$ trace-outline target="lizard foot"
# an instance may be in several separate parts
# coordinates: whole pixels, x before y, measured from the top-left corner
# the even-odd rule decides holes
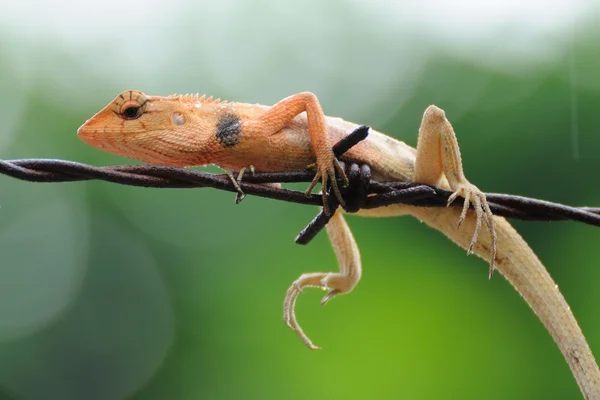
[[[459,196],[464,198],[463,208],[458,223],[459,228],[464,221],[466,217],[468,209],[472,205],[476,214],[476,221],[475,230],[467,252],[469,255],[471,252],[477,241],[482,224],[483,222],[486,226],[491,236],[491,254],[489,274],[490,280],[495,268],[494,264],[496,256],[496,243],[497,239],[494,227],[493,215],[489,207],[485,194],[475,186],[468,182],[465,182],[458,185],[455,189],[454,193],[449,197],[447,205],[449,205]]]
[[[235,203],[238,204],[244,199],[246,195],[241,188],[240,184],[245,173],[248,169],[253,176],[255,173],[255,168],[252,164],[248,167],[241,168],[236,179],[231,171],[226,171],[227,174],[237,191]]]
[[[306,169],[315,169],[317,171],[313,180],[306,191],[306,195],[310,195],[318,182],[320,181],[322,186],[323,208],[327,216],[331,215],[330,213],[327,195],[328,197],[329,182],[337,199],[342,206],[345,206],[342,196],[336,177],[336,171],[338,172],[344,186],[348,186],[349,182],[347,177],[337,158],[333,156],[329,160],[329,162],[317,162],[309,165]]]
[[[286,325],[298,334],[306,346],[314,350],[319,350],[320,348],[314,345],[302,329],[298,323],[295,314],[295,306],[298,296],[303,292],[303,288],[308,287],[315,287],[330,291],[324,297],[321,302],[322,305],[326,304],[330,299],[339,294],[349,291],[346,287],[346,279],[338,274],[330,273],[308,273],[300,276],[297,280],[292,283],[287,292],[284,302],[284,313],[283,318]],[[330,287],[331,284],[337,286],[338,282],[340,287]]]

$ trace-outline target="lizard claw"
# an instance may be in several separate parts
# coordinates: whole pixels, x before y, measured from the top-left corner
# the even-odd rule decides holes
[[[490,234],[491,240],[491,254],[489,274],[490,280],[495,269],[496,247],[497,238],[494,227],[493,215],[489,207],[485,194],[475,186],[468,182],[457,185],[454,192],[448,199],[448,206],[459,196],[464,198],[463,207],[459,218],[458,225],[460,228],[465,219],[470,206],[473,206],[476,216],[476,224],[472,239],[466,253],[470,255],[477,242],[482,224],[485,224]]]
[[[341,290],[337,289],[331,289],[322,299],[320,303],[322,306],[326,305],[329,301],[339,294],[343,293]]]
[[[333,273],[311,273],[303,274],[295,281],[291,285],[287,291],[284,301],[284,308],[283,319],[285,324],[300,336],[305,345],[311,349],[316,350],[321,348],[314,345],[301,328],[296,318],[295,311],[295,307],[298,296],[302,293],[305,287],[316,287],[328,291],[321,301],[321,305],[325,305],[329,301],[336,296],[351,291],[360,278],[360,273],[352,275],[345,275],[338,273]]]
[[[311,194],[316,184],[320,181],[322,186],[323,208],[326,215],[331,216],[328,202],[329,183],[331,183],[331,187],[340,205],[345,206],[345,205],[336,177],[336,171],[338,172],[343,185],[346,186],[349,184],[348,178],[336,157],[333,155],[329,162],[325,163],[317,162],[309,165],[306,169],[316,169],[316,173],[314,178],[305,193],[307,196]]]
[[[247,170],[251,170],[250,171],[253,176],[255,173],[255,168],[252,164],[248,167],[241,168],[238,174],[237,178],[234,177],[232,172],[227,170],[227,174],[237,191],[235,203],[238,204],[244,199],[246,195],[241,188],[240,184],[244,175]]]
[[[284,315],[283,317],[285,325],[297,333],[308,348],[315,350],[319,350],[320,348],[312,343],[312,342],[304,332],[298,323],[295,314],[295,305],[298,297],[303,291],[303,287],[309,286],[313,286],[311,280],[313,280],[315,274],[305,274],[292,283],[287,292],[284,302]]]
[[[322,299],[320,303],[322,306],[326,305],[329,301],[337,295],[343,293],[343,291],[337,288],[330,288],[329,286],[329,282],[332,277],[332,273],[328,273],[320,282],[320,287],[324,290],[328,291],[328,292]]]

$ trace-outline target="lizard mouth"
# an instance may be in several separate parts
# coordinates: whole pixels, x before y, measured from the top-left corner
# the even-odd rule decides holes
[[[99,142],[105,142],[114,140],[118,140],[119,136],[123,138],[124,134],[121,127],[117,127],[113,128],[109,127],[94,127],[93,120],[88,121],[78,128],[77,134],[80,139],[89,144],[93,144]],[[140,127],[139,131],[131,129],[131,126],[126,133],[128,134],[132,134],[144,132]]]
[[[115,147],[113,143],[119,141],[117,137],[122,135],[117,129],[101,128],[95,128],[89,125],[89,121],[81,126],[77,131],[77,135],[83,142],[96,148],[109,151]]]
[[[149,163],[161,163],[165,165],[174,165],[173,161],[168,157],[165,156],[155,149],[148,148],[143,140],[139,141],[127,136],[119,129],[113,129],[105,127],[93,128],[88,121],[81,126],[77,132],[79,138],[88,145],[108,153],[124,157]],[[134,133],[136,131],[128,131],[127,134]]]
[[[83,125],[78,128],[77,133],[78,137],[85,142],[88,143],[89,139],[99,132],[89,129],[88,124],[89,120],[83,124]]]
[[[106,139],[101,137],[106,135],[106,129],[94,129],[89,126],[89,120],[77,130],[77,134],[80,139],[86,143],[95,147],[102,147],[102,143]]]

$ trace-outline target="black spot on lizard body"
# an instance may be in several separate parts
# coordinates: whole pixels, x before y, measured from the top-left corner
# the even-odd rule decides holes
[[[235,145],[240,141],[242,137],[241,126],[241,121],[239,117],[232,113],[227,113],[221,117],[216,126],[216,137],[221,145],[225,147],[231,147]]]

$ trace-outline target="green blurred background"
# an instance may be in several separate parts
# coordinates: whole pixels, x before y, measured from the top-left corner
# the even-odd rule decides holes
[[[296,315],[307,333],[324,350],[312,353],[282,322],[282,301],[288,285],[303,272],[336,270],[337,264],[324,234],[305,248],[292,243],[296,234],[313,216],[317,209],[250,197],[236,207],[233,194],[208,190],[164,190],[127,187],[102,182],[33,184],[0,176],[0,398],[5,399],[421,399],[580,399],[579,391],[560,352],[533,313],[501,275],[487,281],[487,265],[411,218],[381,219],[348,218],[361,250],[365,274],[354,292],[320,308],[321,291],[308,289],[300,298]],[[124,89],[139,89],[151,94],[200,92],[231,100],[271,104],[292,93],[308,90],[318,94],[326,113],[365,124],[415,145],[422,112],[429,103],[443,107],[458,133],[467,177],[485,191],[513,193],[577,205],[600,206],[600,112],[598,3],[589,1],[420,1],[170,1],[148,0],[91,2],[25,0],[3,4],[0,25],[0,158],[56,158],[102,165],[133,163],[85,146],[76,136],[77,127]],[[599,229],[575,223],[514,222],[563,290],[596,356],[600,355]]]

